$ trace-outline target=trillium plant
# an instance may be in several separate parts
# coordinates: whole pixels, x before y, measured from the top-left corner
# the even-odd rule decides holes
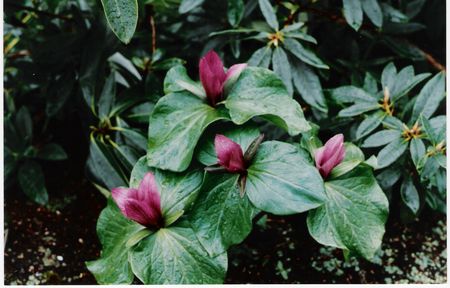
[[[189,78],[183,66],[177,66],[168,71],[164,84],[165,95],[157,103],[150,117],[147,154],[138,161],[131,173],[128,187],[117,187],[112,190],[108,204],[99,217],[97,231],[103,247],[100,259],[86,263],[100,284],[132,283],[135,276],[145,284],[223,283],[227,269],[227,252],[229,248],[242,242],[251,231],[255,217],[262,213],[281,215],[308,213],[307,224],[311,236],[320,243],[342,249],[345,255],[355,255],[371,260],[380,246],[388,213],[388,201],[373,175],[376,157],[365,159],[361,150],[351,143],[345,143],[343,134],[334,135],[323,146],[317,135],[318,127],[304,118],[302,108],[290,95],[281,79],[268,69],[237,64],[225,69],[220,58],[214,51],[209,51],[199,62],[200,83]],[[300,140],[289,143],[264,138],[258,127],[264,120],[284,130],[293,137],[302,133]]]

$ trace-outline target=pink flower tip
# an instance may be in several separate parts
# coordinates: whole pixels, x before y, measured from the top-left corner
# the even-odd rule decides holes
[[[246,172],[246,167],[243,153],[242,149],[240,145],[223,135],[216,134],[214,143],[219,165],[225,168],[228,172],[235,173],[242,173]]]
[[[317,168],[324,179],[328,177],[334,167],[341,163],[345,155],[344,138],[342,134],[337,134],[331,138],[326,142],[324,146],[316,150],[315,155],[315,163]]]
[[[226,73],[222,62],[219,56],[214,50],[211,50],[203,56],[200,60],[199,64],[199,68],[200,80],[203,86],[208,100],[211,105],[214,106],[219,102],[223,101],[223,95],[224,87],[228,80],[236,79],[242,71],[248,64],[238,64],[231,66]]]
[[[152,173],[148,172],[143,178],[137,189],[133,188],[123,188],[121,187],[112,189],[112,197],[125,217],[151,229],[158,229],[164,226],[164,221],[162,216],[160,194],[158,190],[155,178]]]

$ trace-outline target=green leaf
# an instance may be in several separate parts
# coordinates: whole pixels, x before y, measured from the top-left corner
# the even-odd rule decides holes
[[[18,172],[18,181],[21,188],[24,193],[32,200],[37,203],[41,205],[47,204],[48,200],[48,194],[45,185],[45,181],[43,172],[40,165],[36,161],[28,160],[19,167]]]
[[[295,40],[290,38],[286,38],[283,43],[284,47],[299,59],[304,62],[315,67],[323,69],[329,69],[329,66],[322,62],[322,60],[316,56],[313,52],[304,48],[302,44]]]
[[[291,69],[287,56],[283,49],[280,47],[276,47],[274,50],[272,57],[272,64],[273,70],[281,79],[286,87],[287,90],[289,95],[293,94],[292,80]]]
[[[361,0],[362,8],[365,13],[374,25],[378,27],[381,27],[383,23],[383,16],[381,8],[377,0]]]
[[[251,164],[248,168],[248,173],[246,187],[246,193],[253,205],[257,208],[267,212],[279,215],[285,215],[304,212],[322,205],[325,199],[323,181],[318,171],[308,160],[307,152],[289,144],[276,141],[269,141],[261,144]]]
[[[411,118],[413,120],[417,119],[421,113],[426,119],[430,118],[439,106],[440,103],[445,96],[445,74],[446,73],[442,72],[437,74],[431,79],[425,85],[420,92],[417,98],[413,108],[413,112]]]
[[[392,164],[393,163],[404,153],[408,146],[408,142],[404,140],[406,139],[401,138],[397,138],[389,144],[382,149],[380,151],[377,156],[378,162],[378,167],[379,169],[384,168]]]
[[[421,139],[413,138],[412,140],[411,138],[410,150],[411,158],[417,169],[419,170],[419,164],[421,161],[421,159],[425,157],[426,151],[425,145]]]
[[[343,0],[343,13],[347,23],[357,32],[362,24],[363,18],[363,12],[361,4],[362,3],[358,0]]]
[[[403,181],[400,192],[402,200],[411,211],[416,215],[420,207],[420,198],[417,190],[410,176],[407,176]]]
[[[210,166],[218,163],[218,161],[214,145],[215,134],[221,134],[229,138],[240,145],[244,154],[252,142],[256,138],[260,135],[258,128],[254,125],[247,124],[238,127],[234,126],[225,126],[221,125],[220,129],[215,129],[217,127],[212,127],[213,129],[209,129],[202,137],[197,148],[198,152],[195,157],[198,161],[206,166]]]
[[[310,129],[309,123],[305,120],[302,109],[298,103],[290,97],[281,80],[271,71],[263,68],[251,67],[247,67],[241,74],[238,80],[233,87],[225,101],[225,105],[229,110],[232,121],[239,125],[244,123],[256,116],[262,116],[276,125],[284,129],[291,135],[296,135]]]
[[[184,14],[196,8],[201,5],[202,5],[205,0],[182,0],[182,1],[179,7],[178,11],[180,14]]]
[[[98,104],[98,116],[101,120],[102,119],[108,116],[113,107],[114,101],[115,101],[116,89],[116,84],[114,74],[111,73],[106,80],[101,93]]]
[[[278,31],[279,27],[278,21],[276,15],[272,6],[268,0],[258,0],[259,6],[262,13],[268,25],[275,30]]]
[[[77,80],[76,75],[75,77],[74,71],[67,71],[61,78],[56,81],[56,87],[55,92],[48,95],[46,95],[47,99],[45,108],[47,116],[52,117],[56,115],[61,109],[67,101],[73,91],[74,84]]]
[[[145,284],[218,284],[223,282],[227,267],[227,257],[225,253],[214,258],[209,256],[197,239],[194,232],[187,223],[181,223],[176,226],[161,229],[143,240],[132,248],[129,254],[129,260],[133,271],[138,278]]]
[[[411,0],[413,1],[408,1],[406,4],[406,12],[407,17],[411,19],[418,15],[422,9],[423,5],[425,4],[426,0]]]
[[[386,197],[373,176],[372,169],[364,164],[362,164],[350,172],[325,183],[326,194],[328,199],[324,205],[308,213],[307,222],[308,229],[312,237],[321,244],[348,250],[369,260],[371,260],[381,245],[383,235],[385,231],[384,225],[387,219],[389,203]]]
[[[382,130],[371,135],[367,138],[365,140],[361,146],[361,147],[366,148],[377,147],[382,146],[394,141],[396,139],[401,139],[401,132],[397,130]]]
[[[227,16],[229,24],[234,27],[238,25],[242,19],[244,15],[245,8],[244,1],[242,0],[228,0],[228,5]]]
[[[283,35],[287,38],[293,38],[301,40],[315,44],[317,44],[317,40],[313,37],[305,33],[301,32],[288,32]]]
[[[268,68],[270,64],[270,60],[272,59],[272,50],[269,46],[265,46],[255,51],[247,62],[249,66],[258,66],[264,68]]]
[[[157,103],[150,118],[148,146],[148,151],[147,155],[148,165],[161,169],[179,172],[184,171],[189,165],[191,161],[194,149],[201,135],[208,125],[221,119],[228,119],[223,107],[214,108],[207,104],[201,99],[190,93],[186,92],[178,92],[169,94],[161,98]]]
[[[27,143],[31,142],[33,134],[33,124],[31,116],[29,111],[27,107],[26,106],[22,106],[18,111],[15,117],[15,126],[17,130],[16,131],[18,132],[18,136],[21,137],[21,141],[23,141]]]
[[[343,160],[340,164],[333,168],[329,177],[329,179],[333,179],[337,178],[342,175],[343,175],[352,170],[364,161],[365,159],[363,152],[355,145],[351,143],[345,143],[345,156]]]
[[[120,164],[118,160],[113,153],[112,148],[95,139],[91,139],[89,150],[89,154],[88,159],[86,164],[89,172],[97,182],[110,189],[121,186],[128,186],[128,175],[129,171],[126,171]]]
[[[371,73],[366,72],[365,76],[364,81],[363,89],[369,93],[371,95],[376,95],[376,94],[378,91],[378,87],[376,79],[373,77]]]
[[[378,99],[372,95],[368,93],[362,89],[354,86],[343,86],[338,88],[331,90],[331,94],[332,98],[339,102],[346,103],[368,103],[377,104]]]
[[[197,96],[203,99],[206,99],[206,95],[204,90],[200,83],[193,81],[187,74],[186,68],[181,65],[177,65],[168,71],[164,80],[164,93],[168,94],[176,92],[188,91]]]
[[[162,213],[167,225],[169,225],[166,220],[176,216],[181,217],[180,211],[188,211],[197,197],[203,181],[203,172],[198,170],[193,170],[182,173],[175,173],[156,169],[149,167],[145,156],[140,158],[132,170],[130,178],[130,187],[137,188],[146,173],[151,172],[154,174],[158,189],[161,196],[161,203]]]
[[[323,145],[321,141],[318,137],[318,133],[320,129],[321,128],[317,125],[311,122],[311,127],[312,129],[306,132],[302,133],[300,143],[300,147],[308,151],[311,156],[311,159],[314,158],[315,152],[318,148],[322,147]]]
[[[356,138],[359,139],[369,134],[374,130],[381,124],[383,120],[386,115],[383,111],[379,111],[378,112],[368,115],[368,117],[363,120],[358,127],[356,133]]]
[[[391,91],[395,83],[397,72],[397,70],[393,62],[391,62],[387,65],[386,65],[382,72],[381,80],[383,92],[386,87]]]
[[[419,117],[420,122],[426,135],[426,137],[434,146],[441,142],[441,141],[445,140],[446,132],[446,116],[442,115],[429,119],[428,119],[422,116]]]
[[[64,150],[59,144],[53,143],[48,143],[50,144],[46,144],[43,148],[38,151],[37,157],[45,160],[49,160],[54,161],[63,160],[67,159],[67,155]]]
[[[322,112],[327,113],[328,109],[319,78],[316,73],[301,61],[293,61],[291,64],[293,82],[297,90],[305,102]]]
[[[131,61],[124,56],[119,52],[116,52],[111,56],[107,59],[112,63],[114,63],[114,66],[118,66],[122,68],[132,75],[138,80],[142,80],[142,77],[136,68]]]
[[[111,198],[109,198],[107,207],[101,213],[97,222],[97,234],[102,245],[101,257],[97,260],[86,262],[87,267],[94,276],[99,284],[132,284],[134,277],[128,259],[128,252],[129,248],[125,245],[134,235],[145,228],[137,223],[125,218]]]
[[[369,111],[375,110],[379,109],[379,104],[377,103],[361,102],[356,104],[355,104],[346,108],[342,109],[338,114],[339,117],[350,117],[359,115]]]
[[[381,173],[376,176],[378,182],[382,189],[386,191],[387,190],[391,188],[400,178],[402,176],[401,165],[393,165],[389,167],[388,167],[381,172]]]
[[[430,76],[430,73],[425,73],[414,76],[414,70],[412,66],[408,66],[401,70],[397,75],[391,91],[390,92],[390,96],[392,101],[396,101],[407,94],[408,92],[412,90],[415,86],[426,78]]]
[[[133,36],[136,28],[138,17],[138,5],[137,0],[101,0],[103,7],[108,23],[110,27],[114,33],[123,43],[128,44]]]
[[[390,129],[394,129],[399,131],[403,131],[404,127],[403,122],[394,116],[390,116],[388,115],[384,118],[383,123],[383,124],[386,128]]]
[[[222,174],[211,174],[207,173],[199,196],[189,217],[192,226],[199,240],[208,252],[210,256],[215,256],[223,253],[232,245],[241,243],[251,231],[252,227],[252,218],[254,209],[247,196],[241,197],[238,185],[239,175],[226,173]]]

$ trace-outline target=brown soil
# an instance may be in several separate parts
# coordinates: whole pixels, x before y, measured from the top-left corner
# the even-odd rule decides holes
[[[305,215],[284,217],[270,216],[262,217],[251,234],[242,244],[230,249],[229,266],[226,283],[402,283],[441,283],[446,281],[446,238],[445,215],[428,214],[421,216],[421,220],[406,225],[390,219],[383,244],[383,252],[379,253],[376,263],[355,259],[345,262],[341,251],[321,246],[309,236],[305,223]],[[31,203],[20,192],[16,195],[6,195],[5,213],[7,236],[5,251],[5,284],[96,284],[95,280],[84,265],[85,261],[96,259],[99,254],[100,247],[95,230],[96,220],[105,203],[105,198],[88,183],[73,183],[69,185],[75,193],[71,199],[60,200],[51,204],[51,209],[40,207]]]

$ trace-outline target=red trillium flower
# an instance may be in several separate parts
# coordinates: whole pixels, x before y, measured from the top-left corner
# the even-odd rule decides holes
[[[236,143],[230,139],[223,135],[217,134],[214,142],[215,146],[215,150],[218,158],[218,163],[223,167],[229,172],[234,173],[242,173],[246,172],[246,167],[243,153],[242,149],[239,144]]]
[[[215,106],[219,102],[223,100],[223,93],[224,87],[227,81],[238,76],[247,65],[248,64],[237,64],[230,67],[226,73],[225,72],[223,64],[220,58],[217,53],[212,50],[211,49],[204,57],[200,59],[199,68],[200,79],[205,91],[208,100],[211,106]]]
[[[334,167],[341,163],[345,155],[344,138],[342,134],[338,134],[331,138],[326,142],[324,146],[316,150],[315,155],[315,159],[316,167],[319,171],[323,178],[326,178],[330,173]]]
[[[112,189],[112,196],[124,216],[138,223],[151,229],[158,229],[162,227],[164,223],[161,210],[161,201],[156,182],[153,174],[149,172],[145,175],[138,188],[139,189],[131,188],[123,188],[121,187]]]

